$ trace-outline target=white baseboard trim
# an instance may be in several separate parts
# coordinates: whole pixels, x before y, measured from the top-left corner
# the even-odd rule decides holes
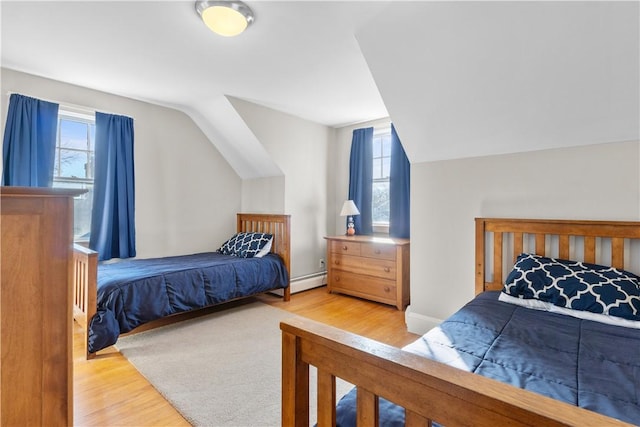
[[[290,290],[291,294],[311,289],[322,286],[326,284],[326,272],[321,272],[319,273],[299,278],[295,278],[290,281]],[[272,293],[282,296],[284,291],[280,289],[272,291]]]
[[[410,304],[405,311],[405,322],[407,326],[408,331],[415,334],[422,335],[437,326],[442,322],[442,319],[435,318],[412,312]]]

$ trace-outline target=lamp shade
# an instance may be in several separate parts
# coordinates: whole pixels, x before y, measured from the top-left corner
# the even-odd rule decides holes
[[[340,216],[348,216],[359,215],[360,213],[353,200],[346,200],[343,205],[340,214]]]
[[[214,32],[222,36],[231,37],[238,35],[243,32],[254,19],[253,13],[249,7],[240,1],[196,1],[196,10],[207,27]]]

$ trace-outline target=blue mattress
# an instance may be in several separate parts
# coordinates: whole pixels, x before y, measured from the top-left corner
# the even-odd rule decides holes
[[[529,309],[498,301],[499,292],[485,292],[477,297],[439,326],[405,348],[407,351],[534,392],[640,426],[640,330],[614,326],[552,313]],[[337,426],[355,426],[355,402],[356,394],[354,389],[339,401],[337,409]],[[380,398],[380,426],[404,426],[404,410]]]
[[[288,271],[279,255],[271,254],[261,258],[239,258],[213,252],[163,258],[127,260],[115,263],[100,264],[98,268],[97,301],[97,314],[90,320],[88,346],[89,352],[96,352],[115,343],[121,333],[126,333],[145,323],[174,314],[201,308],[279,288],[286,288],[289,283]]]

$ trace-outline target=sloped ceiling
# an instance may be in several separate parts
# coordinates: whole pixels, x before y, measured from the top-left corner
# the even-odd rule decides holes
[[[193,1],[1,1],[1,66],[179,109],[190,115],[243,179],[281,174],[229,101],[232,96],[329,126],[337,127],[390,116],[395,123],[411,163],[604,142],[639,139],[639,2],[572,2],[288,1],[247,1],[256,14],[256,21],[243,35],[229,40],[209,32],[196,15]]]
[[[414,2],[392,4],[355,34],[411,161],[419,162],[517,152],[587,144],[640,139],[640,11],[638,2]]]
[[[384,117],[388,114],[354,36],[357,27],[384,6],[386,2],[374,2],[364,6],[359,2],[334,2],[248,1],[257,19],[246,32],[236,38],[224,38],[209,31],[196,14],[194,1],[4,1],[0,2],[1,25],[1,63],[4,67],[183,110],[190,115],[229,162],[241,178],[253,178],[280,173],[228,101],[227,96],[243,99],[328,126],[340,126]]]

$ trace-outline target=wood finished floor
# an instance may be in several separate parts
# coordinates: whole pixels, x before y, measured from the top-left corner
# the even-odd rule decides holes
[[[190,425],[117,350],[112,347],[101,352],[97,358],[90,361],[84,360],[83,330],[74,322],[74,426],[186,426]],[[290,302],[284,302],[278,297],[268,294],[258,296],[254,299],[308,318],[318,321],[392,345],[401,347],[415,340],[418,336],[407,332],[404,320],[404,313],[392,307],[346,296],[327,293],[325,286],[292,295]]]

